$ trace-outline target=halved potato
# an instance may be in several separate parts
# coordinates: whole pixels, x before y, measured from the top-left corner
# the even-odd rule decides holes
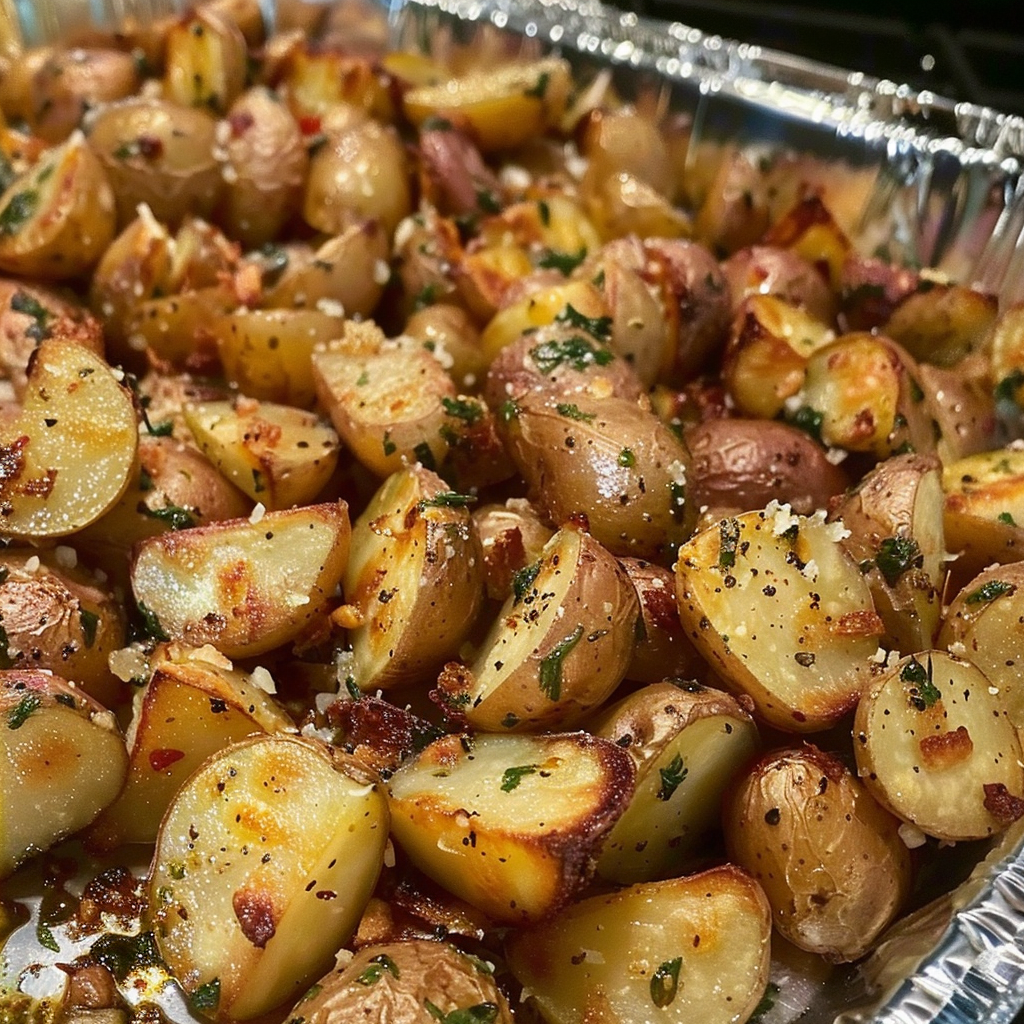
[[[544,547],[555,531],[544,523],[532,505],[524,499],[512,498],[501,504],[490,504],[479,507],[472,514],[482,548],[488,597],[503,602],[511,592],[514,576],[522,569],[540,559]]]
[[[337,434],[314,414],[298,408],[239,397],[233,401],[211,402],[186,406],[182,413],[200,449],[229,481],[270,510],[279,510],[312,502],[331,477],[338,462],[339,442]]]
[[[604,878],[621,884],[678,876],[681,867],[698,854],[709,833],[718,829],[721,800],[727,785],[758,749],[758,732],[749,714],[734,697],[692,681],[672,680],[646,686],[601,712],[589,729],[630,752],[637,764],[637,786],[629,805],[613,827],[601,852],[596,871]]]
[[[450,490],[440,477],[419,465],[399,471],[386,480],[353,527],[351,551],[342,586],[347,605],[343,610],[352,648],[351,673],[357,686],[365,692],[432,680],[445,660],[456,656],[461,644],[473,626],[482,601],[484,564],[479,542],[467,506],[471,500]]]
[[[90,823],[116,796],[126,777],[127,753],[114,716],[93,699],[58,676],[36,671],[0,671],[0,878],[9,874],[24,860]]]
[[[89,847],[105,852],[125,843],[154,843],[163,817],[176,792],[206,758],[254,733],[295,733],[294,722],[253,677],[235,668],[212,647],[192,648],[166,644],[151,657],[152,676],[135,698],[133,717],[126,736],[129,755],[128,775],[121,793],[90,827],[87,838]]]
[[[509,964],[526,995],[550,1024],[587,1024],[591,1021],[624,1024],[659,1021],[668,1024],[739,1024],[748,1020],[762,997],[768,982],[771,924],[770,908],[760,887],[742,870],[727,864],[689,877],[636,885],[612,894],[594,896],[570,907],[540,926],[511,934],[505,948]]]
[[[62,280],[78,277],[96,264],[114,236],[116,225],[113,190],[104,170],[80,133],[76,132],[65,144],[49,151],[31,170],[11,183],[0,199],[0,270],[28,277]]]
[[[190,1008],[215,1018],[241,1020],[253,1018],[296,996],[321,974],[355,929],[381,868],[388,834],[388,807],[376,780],[339,751],[316,741],[278,735],[252,738],[230,746],[205,762],[177,793],[161,828],[148,878],[149,916],[160,954],[190,998]]]
[[[447,889],[488,914],[497,922],[511,924],[540,920],[571,900],[592,873],[593,857],[632,793],[635,771],[630,754],[607,741],[582,733],[533,736],[490,735],[442,737],[396,771],[388,782],[393,833],[414,865]]]
[[[856,776],[837,758],[810,745],[769,753],[746,772],[725,802],[723,821],[729,858],[749,871],[765,889],[779,933],[799,947],[839,962],[859,959],[900,911],[911,886],[911,854],[899,831],[900,821],[877,804]]]
[[[551,57],[533,63],[512,64],[499,68],[480,69],[435,85],[425,85],[408,90],[402,98],[406,115],[418,127],[431,117],[446,119],[469,133],[483,152],[515,148],[560,122],[571,84],[569,65],[562,59]]]
[[[854,748],[859,771],[872,794],[887,808],[928,835],[955,841],[983,838],[1001,832],[1024,814],[1024,759],[1018,734],[998,693],[981,670],[972,663],[941,651],[930,651],[904,658],[867,687],[858,706],[854,727]]]
[[[703,531],[681,548],[676,568],[679,614],[688,634],[731,688],[751,696],[762,719],[786,731],[809,732],[829,727],[853,709],[872,670],[883,623],[874,609],[867,582],[840,543],[844,531],[841,524],[825,524],[823,512],[809,518],[793,515],[787,507],[772,503],[764,511],[746,513]]]
[[[1024,646],[1024,563],[1015,562],[988,568],[975,577],[959,591],[947,608],[936,645],[977,665],[999,692],[1000,703],[1017,729],[1024,729],[1024,659],[1020,656]]]
[[[895,650],[909,652],[932,648],[941,613],[941,589],[946,576],[941,465],[936,457],[908,454],[891,457],[880,463],[831,510],[830,518],[841,522],[851,535],[842,542],[868,580],[875,606],[887,629],[882,645]]]
[[[843,266],[852,249],[849,238],[818,194],[812,193],[799,201],[778,220],[764,236],[763,243],[793,251],[814,265],[827,267],[831,282],[835,288],[842,279]]]
[[[635,640],[638,602],[631,583],[614,558],[588,534],[572,525],[559,530],[544,548],[540,561],[519,571],[513,578],[513,587],[471,666],[450,663],[438,679],[437,699],[452,717],[489,732],[569,728],[611,694],[626,673]]]
[[[31,537],[68,535],[96,520],[117,501],[128,486],[135,459],[138,437],[135,411],[131,396],[101,357],[86,348],[66,341],[48,340],[41,343],[30,365],[24,403],[18,416],[0,422],[0,455],[5,469],[0,476],[0,523],[6,533]]]
[[[167,99],[182,107],[205,107],[219,114],[224,113],[244,88],[247,72],[247,58],[246,41],[237,25],[229,18],[214,10],[199,8],[173,25],[167,35],[165,54],[164,93]]]
[[[158,639],[172,639],[199,646],[210,642],[228,657],[254,656],[294,639],[323,615],[342,576],[348,555],[350,528],[346,503],[340,502],[277,512],[165,533],[137,544],[130,572],[134,596]]]

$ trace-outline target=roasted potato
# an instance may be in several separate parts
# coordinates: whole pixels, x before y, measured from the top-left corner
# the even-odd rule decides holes
[[[518,571],[539,560],[544,546],[555,532],[544,523],[532,505],[524,499],[510,499],[502,505],[490,504],[473,510],[474,525],[481,544],[488,597],[503,602],[512,591],[513,579]]]
[[[807,261],[791,250],[766,246],[755,245],[733,253],[722,265],[722,271],[728,283],[734,310],[747,297],[753,295],[772,295],[803,308],[818,321],[828,324],[835,322],[837,303],[827,280],[815,265]]]
[[[907,656],[867,686],[858,704],[854,727],[854,748],[859,771],[870,791],[882,805],[925,834],[952,841],[983,838],[998,833],[1024,815],[1024,766],[1018,734],[996,690],[981,670],[969,662],[938,650]]]
[[[181,107],[204,107],[221,115],[231,106],[244,87],[247,74],[246,40],[235,22],[215,9],[205,6],[188,14],[169,30],[165,45],[164,96]]]
[[[911,882],[911,854],[900,833],[900,821],[876,804],[861,782],[838,758],[807,744],[767,754],[743,774],[729,794],[723,810],[725,836],[730,859],[750,872],[761,885],[772,907],[774,924],[782,935],[799,947],[839,962],[859,959],[900,910],[909,893]]]

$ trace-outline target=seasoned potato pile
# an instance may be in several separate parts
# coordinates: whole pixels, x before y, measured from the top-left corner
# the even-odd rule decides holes
[[[856,962],[946,874],[952,844],[970,844],[977,859],[1024,811],[1024,312],[932,271],[899,268],[857,248],[846,174],[790,153],[753,154],[692,139],[689,120],[642,93],[630,101],[558,55],[516,59],[501,46],[447,46],[442,56],[390,51],[372,24],[318,7],[265,38],[256,0],[216,0],[197,11],[79,49],[34,51],[0,69],[0,869],[12,893],[43,893],[33,934],[67,980],[47,1004],[0,989],[0,1008],[45,1021],[152,1024],[157,1014],[222,1022],[524,1024],[746,1023],[770,1005],[773,955]],[[67,887],[69,856],[89,856],[85,892]],[[0,939],[23,924],[15,902],[0,900]]]

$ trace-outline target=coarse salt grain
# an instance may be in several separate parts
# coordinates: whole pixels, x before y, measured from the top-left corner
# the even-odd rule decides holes
[[[926,843],[927,837],[919,828],[910,823],[904,822],[898,827],[898,833],[900,838],[908,849],[915,849],[920,847]]]
[[[259,523],[263,518],[266,512],[266,508],[261,502],[257,502],[250,515],[248,520],[250,524],[255,525]]]
[[[264,692],[270,694],[276,694],[277,690],[275,681],[271,673],[264,666],[257,666],[249,676],[250,681],[258,688]]]

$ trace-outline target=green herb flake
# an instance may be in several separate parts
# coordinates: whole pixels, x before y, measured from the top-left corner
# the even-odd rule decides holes
[[[138,607],[142,622],[142,627],[146,635],[154,640],[166,642],[170,640],[170,636],[164,631],[155,612],[148,608],[144,602],[138,601]]]
[[[586,316],[574,308],[571,304],[567,304],[564,310],[556,316],[556,321],[565,323],[576,329],[581,330],[602,341],[610,340],[613,320],[611,316],[592,318]]]
[[[1014,592],[1015,586],[1008,582],[994,579],[988,581],[965,597],[965,603],[971,605],[989,602],[997,598]]]
[[[7,725],[10,730],[20,729],[36,710],[40,708],[42,700],[38,693],[26,693],[13,708],[8,711],[7,718]]]
[[[537,203],[539,215],[542,225],[546,227],[550,226],[550,222],[551,218],[550,213],[550,208],[547,202],[541,200]]]
[[[997,401],[1006,402],[1016,402],[1017,392],[1024,383],[1024,370],[1015,368],[997,384],[994,390],[994,396]]]
[[[490,214],[495,215],[500,213],[502,208],[499,199],[488,189],[476,189],[476,203],[478,208],[484,212]]]
[[[437,301],[440,290],[440,285],[436,283],[428,283],[422,287],[415,297],[413,304],[415,312],[421,310],[432,305]]]
[[[539,765],[532,764],[507,768],[503,773],[500,787],[501,791],[507,793],[516,789],[524,777],[528,775],[534,774],[539,770]]]
[[[310,1000],[316,997],[322,990],[322,985],[315,983],[305,993],[300,1001],[301,1002]]]
[[[568,276],[585,260],[587,253],[587,249],[584,245],[575,253],[567,253],[549,249],[544,252],[537,261],[537,266],[544,269],[552,269],[560,271],[564,276]]]
[[[172,419],[167,419],[154,424],[146,420],[145,423],[148,434],[157,437],[168,437],[173,435],[174,423]]]
[[[397,451],[397,447],[391,439],[389,430],[384,433],[382,444],[383,444],[383,452],[385,456],[389,456],[393,454]]]
[[[688,774],[688,769],[684,764],[681,755],[676,754],[667,767],[658,770],[662,782],[657,794],[657,800],[668,801],[682,782],[684,781]]]
[[[43,947],[53,952],[60,953],[60,944],[54,936],[50,928],[41,921],[38,921],[36,928],[36,937],[39,944]]]
[[[800,406],[789,418],[789,424],[805,432],[818,441],[822,439],[821,432],[824,417],[822,413],[815,410],[809,406]]]
[[[933,681],[933,665],[930,656],[924,666],[914,658],[901,670],[900,677],[901,681],[911,684],[909,701],[916,710],[923,711],[931,707],[941,699],[941,693]]]
[[[265,486],[263,474],[260,470],[254,469],[253,468],[252,473],[254,493],[258,494],[262,492],[266,489]]]
[[[659,1008],[663,1008],[671,1004],[675,998],[678,991],[680,970],[682,963],[682,957],[677,957],[672,960],[662,963],[653,974],[650,984],[650,993],[652,1002]]]
[[[462,508],[474,504],[477,500],[476,496],[462,494],[452,491],[445,491],[419,501],[417,506],[421,511],[430,508]]]
[[[424,441],[416,445],[412,451],[417,461],[425,468],[432,471],[436,469],[436,462],[433,452],[428,443]]]
[[[1012,527],[1017,525],[1012,514],[1008,512],[1002,512],[997,517],[997,521]]]
[[[362,387],[368,384],[370,379],[369,376],[368,371],[364,369],[356,381],[356,387]]]
[[[123,982],[132,972],[161,964],[162,963],[152,930],[135,935],[128,935],[109,933],[101,936],[91,947],[90,956],[108,970],[118,982]]]
[[[517,419],[520,413],[519,405],[512,399],[508,399],[498,408],[498,417],[501,422],[507,425],[513,420]]]
[[[749,1019],[748,1024],[760,1024],[764,1017],[774,1006],[780,991],[779,986],[773,982],[769,982],[763,995]]]
[[[916,404],[924,400],[925,395],[920,385],[913,377],[909,377],[909,388],[911,400]]]
[[[911,537],[894,536],[882,540],[875,559],[875,563],[887,583],[890,587],[895,585],[903,574],[913,568],[922,568],[924,559],[916,540]]]
[[[26,329],[26,335],[38,342],[50,337],[49,322],[52,314],[37,300],[26,292],[19,290],[11,298],[11,309],[15,311],[31,317],[35,322]]]
[[[740,524],[736,518],[721,521],[719,525],[720,537],[720,546],[718,564],[720,568],[733,568],[735,564],[740,535]]]
[[[442,399],[442,405],[447,415],[464,421],[470,424],[478,422],[484,416],[484,411],[480,403],[472,399],[457,398],[453,399],[446,397]]]
[[[190,1009],[201,1012],[206,1011],[216,1010],[220,1001],[220,978],[215,978],[199,987],[190,995],[189,1004]]]
[[[193,513],[186,509],[172,504],[156,509],[149,508],[144,502],[140,502],[137,507],[138,511],[144,515],[162,522],[172,530],[190,529],[196,526],[197,522]],[[262,486],[257,486],[257,491],[261,490]],[[255,475],[260,471],[253,470]]]
[[[95,642],[99,620],[98,614],[80,607],[79,612],[80,623],[85,643],[87,648],[91,648]]]
[[[597,414],[584,412],[576,405],[571,403],[558,403],[555,408],[559,415],[575,421],[586,422],[592,422],[595,418]]]
[[[512,585],[514,597],[514,603],[519,603],[533,587],[542,567],[542,562],[538,561],[516,571],[512,579]]]
[[[369,964],[356,980],[357,983],[367,986],[377,983],[385,972],[389,973],[397,980],[401,975],[397,964],[387,954],[379,954],[371,959]]]
[[[544,342],[530,350],[530,355],[540,373],[548,375],[564,364],[577,371],[582,371],[591,365],[606,366],[615,358],[609,349],[596,345],[584,336],[575,335],[564,340]]]
[[[630,468],[634,467],[636,463],[636,459],[632,450],[628,448],[623,448],[620,452],[617,459],[618,465],[624,468]]]
[[[581,624],[576,627],[574,631],[557,643],[550,653],[543,658],[540,665],[539,681],[540,689],[551,701],[556,702],[560,699],[563,665],[565,660],[582,638],[585,629]]]
[[[39,196],[37,191],[33,189],[27,189],[14,194],[0,213],[0,235],[5,237],[17,233],[34,214],[38,205]]]
[[[550,73],[544,70],[538,77],[537,81],[534,86],[524,91],[524,95],[534,97],[541,99],[545,97],[550,80]]]
[[[489,1002],[480,1003],[466,1008],[456,1008],[446,1014],[430,1000],[426,999],[423,1006],[431,1016],[444,1024],[492,1024],[498,1018],[498,1008],[497,1004]]]

